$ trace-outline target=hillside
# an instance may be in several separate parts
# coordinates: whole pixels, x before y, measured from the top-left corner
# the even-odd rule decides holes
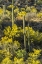
[[[0,64],[42,64],[42,0],[0,0]]]

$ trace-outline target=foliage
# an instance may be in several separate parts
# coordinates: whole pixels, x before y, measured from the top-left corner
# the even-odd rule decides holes
[[[28,52],[28,49],[26,49],[24,48],[24,34],[23,31],[24,29],[23,28],[21,28],[23,26],[19,27],[15,24],[11,27],[10,26],[5,27],[5,29],[2,30],[3,33],[5,34],[0,38],[0,64],[41,64],[40,60],[38,59],[40,56],[41,55],[41,52],[42,52],[41,49],[35,49],[37,45],[38,46],[38,44],[41,44],[42,43],[42,32],[41,33],[39,31],[35,31],[35,30],[34,31],[32,27],[25,27],[25,37],[26,37],[26,48],[28,47],[29,48],[27,44],[28,44],[28,38],[30,42],[31,47],[33,43],[34,45],[36,44],[35,48],[32,47],[32,50],[33,50],[32,52]],[[35,6],[28,6],[26,5],[26,7],[25,8],[23,7],[23,8],[19,8],[20,7],[14,6],[14,5],[10,5],[8,6],[8,10],[7,9],[5,11],[4,17],[3,14],[4,13],[2,8],[0,8],[0,26],[1,26],[2,22],[4,23],[5,20],[6,20],[6,22],[9,22],[9,20],[8,19],[10,19],[11,20],[12,12],[11,12],[12,11],[12,7],[14,8],[14,17],[15,17],[15,20],[23,20],[23,16],[26,16],[27,13],[27,18],[26,19],[29,17],[30,20],[31,18],[33,19],[33,18],[38,18],[39,19],[39,18],[42,19],[42,10],[39,12],[37,10]],[[39,4],[42,3],[42,1],[40,0],[37,1],[37,4]],[[0,3],[2,0],[0,0]],[[29,15],[29,12],[30,12],[30,15]],[[24,3],[24,0],[23,0]],[[19,22],[21,23],[20,21]],[[36,14],[36,13],[38,13]],[[4,20],[4,19],[6,19]],[[17,22],[15,21],[15,22]],[[30,35],[28,36],[28,35]],[[28,21],[28,20],[27,20]],[[1,31],[1,30],[0,30]],[[25,61],[24,61],[25,60]]]
[[[15,57],[14,60],[14,64],[25,64],[24,60],[23,59],[23,58],[18,59],[18,58]]]
[[[26,58],[27,57],[27,53],[25,49],[24,50],[20,49],[22,50],[18,50],[16,53],[16,57],[19,58]]]
[[[20,43],[19,43],[21,41],[21,38],[23,40],[23,36],[24,34],[23,34],[23,29],[21,29],[21,28],[19,29],[19,27],[16,26],[15,24],[12,28],[9,26],[4,29],[4,34],[5,36],[1,38],[1,42],[4,44],[5,43],[5,44],[11,44],[11,43],[15,43],[13,44],[14,45],[14,49],[17,49],[22,47],[20,47]],[[36,44],[39,44],[40,42],[42,42],[42,33],[39,33],[38,31],[35,31],[32,29],[32,27],[25,27],[26,42],[28,41],[28,38],[29,38],[30,44],[34,43],[35,44],[36,43]],[[27,36],[28,35],[28,31],[29,31],[29,37]],[[22,41],[21,44],[22,44]],[[14,29],[14,28],[16,28]],[[29,29],[28,29],[29,28]],[[18,42],[19,41],[19,42]]]
[[[26,12],[24,11],[20,11],[22,12],[18,12],[16,19],[19,20],[23,20],[23,16],[27,15],[26,14]]]
[[[13,64],[13,62],[7,57],[4,59],[3,59],[1,64]]]
[[[11,14],[11,12],[10,11],[6,10],[6,14],[9,18]]]
[[[39,5],[41,5],[42,4],[42,0],[38,0],[37,3]]]
[[[15,36],[18,31],[18,28],[16,24],[15,23],[11,30],[10,26],[6,27],[4,31],[4,34],[9,37],[11,37]],[[15,29],[14,30],[14,28],[15,28]]]
[[[1,49],[0,52],[0,64],[5,57],[5,55],[3,51]]]
[[[18,41],[14,41],[14,44],[13,45],[15,50],[19,49],[20,47],[20,43]]]
[[[33,6],[31,8],[31,12],[37,12],[36,8]]]
[[[12,38],[9,38],[5,36],[4,38],[3,36],[1,42],[4,43],[8,44],[6,43],[12,43]]]
[[[39,12],[37,15],[38,18],[42,18],[42,12]]]
[[[36,42],[33,44],[37,43],[40,43],[42,40],[41,41],[42,37],[42,33],[37,32],[39,31],[35,31],[31,28],[33,27],[29,27],[29,30],[28,27],[25,27],[26,34],[27,40],[28,38],[27,34],[28,36],[28,30],[29,32],[29,38],[30,42],[33,42],[31,43]]]
[[[6,13],[9,17],[11,13],[11,12],[7,10],[6,9]],[[4,13],[2,8],[0,8],[0,15],[4,15],[2,14]]]
[[[19,16],[23,17],[22,16],[24,15],[25,17],[26,13],[25,11],[21,11],[23,12],[19,12],[18,15]]]
[[[8,8],[12,8],[13,7],[14,8],[16,6],[10,5],[9,4]]]
[[[37,12],[36,8],[33,6],[29,7],[31,6],[27,6],[26,9],[27,14],[29,12]]]
[[[17,6],[14,10],[14,13],[18,13],[19,12],[19,8]]]
[[[31,10],[31,9],[28,5],[26,8],[26,12],[30,12]]]
[[[29,58],[28,56],[27,64],[41,64],[39,60],[38,61],[38,57],[42,54],[40,54],[41,50],[35,49],[34,48],[32,53],[29,53]]]
[[[3,14],[3,10],[4,9],[0,8],[0,14]]]

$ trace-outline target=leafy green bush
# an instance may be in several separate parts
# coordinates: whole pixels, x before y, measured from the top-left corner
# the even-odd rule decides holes
[[[19,58],[26,58],[27,57],[27,53],[26,50],[21,50],[23,49],[19,50],[16,52],[16,57]]]

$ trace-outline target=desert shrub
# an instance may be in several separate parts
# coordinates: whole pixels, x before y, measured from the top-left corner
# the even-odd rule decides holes
[[[28,56],[27,64],[41,64],[39,60],[38,61],[38,57],[42,54],[40,54],[41,50],[35,49],[33,49],[33,52],[29,53],[29,58]]]
[[[3,9],[1,7],[0,9],[0,15],[4,14],[3,13]]]
[[[13,46],[15,50],[19,49],[20,47],[20,43],[18,41],[14,41],[14,42]]]
[[[3,51],[1,49],[0,52],[0,64],[5,57],[5,55]]]
[[[13,27],[12,28],[12,30],[10,26],[6,27],[4,30],[4,35],[9,36],[7,37],[11,37],[15,36],[18,31],[18,28],[16,24],[15,23]]]
[[[41,5],[42,4],[42,0],[38,0],[37,3],[39,5]]]
[[[23,59],[23,58],[18,59],[18,58],[15,57],[14,60],[14,64],[25,64],[24,60]]]
[[[3,59],[1,64],[13,64],[13,62],[7,57],[4,59]]]
[[[38,14],[37,12],[37,16],[38,18],[42,18],[42,12],[39,12]]]
[[[26,12],[30,12],[31,10],[31,8],[27,6],[26,8]]]
[[[16,53],[16,57],[18,58],[22,58],[26,59],[27,55],[27,53],[25,49],[24,50],[20,49],[22,50],[18,50]]]

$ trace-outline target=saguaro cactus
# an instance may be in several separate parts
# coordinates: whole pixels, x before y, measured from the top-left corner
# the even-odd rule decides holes
[[[3,6],[3,17],[5,14],[6,10],[6,6],[4,4]]]
[[[23,16],[23,28],[24,40],[24,46],[26,50],[26,41],[25,30],[25,16]]]
[[[14,23],[14,6],[13,8],[14,4],[14,0],[12,0],[12,27]]]

